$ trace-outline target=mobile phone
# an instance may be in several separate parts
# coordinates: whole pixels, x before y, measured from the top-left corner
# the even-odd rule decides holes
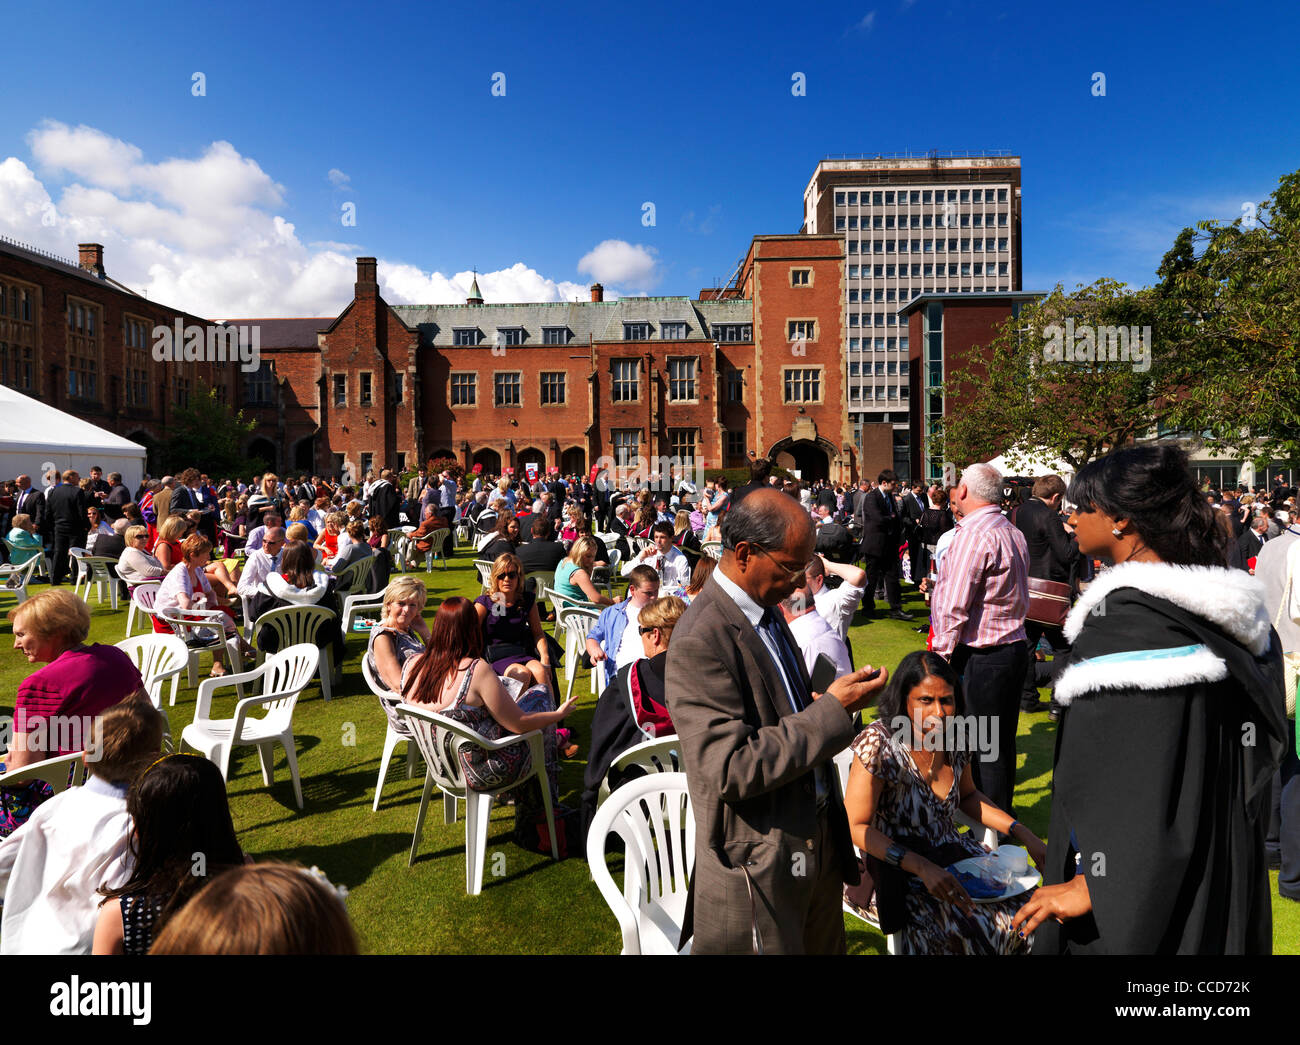
[[[825,653],[819,655],[814,665],[811,675],[811,692],[824,693],[837,677],[839,673],[834,661]]]

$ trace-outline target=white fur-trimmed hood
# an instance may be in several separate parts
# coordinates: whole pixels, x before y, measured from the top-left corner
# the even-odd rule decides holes
[[[1263,655],[1269,647],[1271,623],[1264,606],[1262,583],[1243,571],[1220,567],[1182,566],[1160,563],[1127,562],[1107,570],[1091,583],[1072,609],[1064,625],[1064,634],[1072,644],[1077,640],[1089,616],[1111,592],[1124,588],[1133,588],[1152,596],[1166,600],[1218,626],[1257,656]]]

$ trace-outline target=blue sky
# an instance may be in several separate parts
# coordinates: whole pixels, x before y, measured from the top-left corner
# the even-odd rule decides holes
[[[581,292],[596,277],[617,293],[692,294],[731,272],[754,234],[798,231],[804,186],[825,155],[1007,149],[1023,157],[1025,287],[1036,290],[1108,276],[1145,285],[1179,228],[1205,218],[1233,219],[1300,165],[1300,65],[1280,42],[1294,40],[1300,17],[1290,5],[1217,3],[1072,5],[881,0],[845,5],[569,4],[554,10],[538,4],[237,3],[72,3],[6,9],[7,52],[0,83],[0,234],[69,255],[84,238],[105,241],[109,273],[163,301],[213,317],[336,313],[350,297],[355,255],[379,256],[385,296],[394,301],[458,300],[475,265],[488,300],[552,299]],[[793,73],[807,75],[806,97],[791,94]],[[1105,96],[1092,94],[1093,73],[1105,73]],[[504,73],[505,96],[492,95],[494,73]],[[356,225],[341,223],[346,203],[355,204]],[[643,225],[644,203],[654,203],[655,225]],[[205,94],[195,96],[193,73],[203,73]]]

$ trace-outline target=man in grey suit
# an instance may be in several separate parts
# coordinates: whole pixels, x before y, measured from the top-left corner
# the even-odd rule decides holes
[[[810,519],[796,501],[773,490],[759,490],[728,511],[722,527],[723,555],[718,568],[682,617],[667,654],[666,699],[679,736],[697,830],[696,856],[683,940],[694,931],[693,953],[843,953],[846,945],[841,908],[842,885],[858,880],[857,862],[832,760],[854,737],[852,713],[868,705],[885,686],[887,672],[870,679],[871,666],[836,680],[824,694],[814,694],[798,647],[777,606],[797,589],[816,542]]]

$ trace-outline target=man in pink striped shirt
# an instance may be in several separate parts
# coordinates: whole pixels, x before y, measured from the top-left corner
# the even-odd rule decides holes
[[[999,741],[995,759],[988,751],[972,764],[976,786],[997,806],[1010,812],[1014,792],[1019,701],[1028,655],[1024,622],[1028,606],[1028,548],[1022,533],[1001,515],[1002,475],[986,463],[968,466],[952,496],[953,505],[963,513],[950,546],[941,559],[931,609],[933,651],[948,660],[963,679],[967,707],[972,715],[992,717]],[[981,728],[978,735],[991,736]]]

